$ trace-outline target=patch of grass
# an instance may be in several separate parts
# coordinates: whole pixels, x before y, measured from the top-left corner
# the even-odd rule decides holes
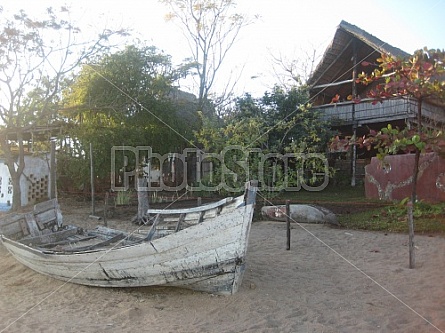
[[[344,228],[351,229],[357,229],[377,231],[393,232],[408,233],[408,219],[406,206],[401,204],[391,204],[386,207],[376,208],[351,214],[344,214],[339,216],[339,221]],[[421,202],[415,204],[413,209],[414,223],[415,234],[445,234],[445,204],[428,204]]]
[[[287,199],[292,203],[298,203],[317,204],[331,210],[337,214],[340,224],[347,229],[355,229],[373,231],[408,233],[408,227],[406,201],[404,200],[399,203],[387,203],[377,200],[370,200],[365,197],[365,192],[364,185],[358,185],[354,187],[348,185],[338,186],[330,185],[323,190],[314,192],[303,190],[292,192],[275,193],[275,197],[268,197],[266,193],[261,193],[257,198],[259,205],[263,196],[275,204],[283,204]],[[445,235],[445,203],[437,204],[429,204],[422,202],[417,202],[413,208],[415,234],[438,234]]]
[[[299,191],[290,192],[292,191],[282,193],[274,199],[283,200],[287,200],[303,202],[345,202],[343,203],[352,202],[369,202],[370,200],[365,197],[365,191],[363,185],[358,185],[354,187],[350,186],[341,186],[329,185],[324,189],[320,191],[309,191],[302,189]]]

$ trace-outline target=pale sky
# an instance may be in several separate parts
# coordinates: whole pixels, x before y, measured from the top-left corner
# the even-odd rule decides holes
[[[227,80],[224,76],[229,73],[244,68],[236,89],[237,94],[248,92],[259,97],[279,80],[272,73],[271,55],[304,61],[307,53],[312,54],[316,49],[318,62],[334,35],[337,26],[343,20],[355,25],[384,41],[409,53],[425,46],[432,48],[445,49],[445,0],[375,0],[368,2],[352,0],[238,0],[237,12],[251,16],[258,14],[260,18],[256,23],[243,29],[238,41],[231,51],[222,70],[220,84]],[[74,1],[42,0],[4,0],[1,4],[5,10],[16,11],[23,8],[28,14],[41,12],[48,6],[56,7],[66,3],[71,5],[73,20],[82,22],[85,27],[84,31],[89,31],[88,24],[101,28],[106,25],[110,27],[130,27],[137,36],[171,55],[175,64],[179,64],[182,60],[190,55],[189,49],[180,29],[172,22],[165,22],[164,16],[169,10],[156,0],[78,0]]]

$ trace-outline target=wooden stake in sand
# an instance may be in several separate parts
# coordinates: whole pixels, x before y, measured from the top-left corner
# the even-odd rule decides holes
[[[290,241],[291,237],[290,222],[290,201],[288,200],[286,200],[286,221],[287,239],[287,250],[290,250]]]
[[[104,226],[107,227],[107,222],[108,206],[109,192],[107,191],[105,192],[104,207],[104,212],[103,216]]]
[[[412,269],[415,267],[415,255],[414,250],[415,252],[414,245],[414,233],[413,212],[413,204],[410,200],[407,204],[408,221],[409,233],[409,268]]]
[[[91,215],[94,215],[95,213],[95,202],[94,197],[95,193],[94,184],[94,177],[93,158],[92,143],[90,143],[90,173],[91,191]]]
[[[102,218],[100,217],[95,215],[95,200],[94,195],[95,197],[94,182],[93,156],[93,152],[92,143],[90,143],[90,170],[91,192],[91,213],[88,217],[93,218],[99,220]]]

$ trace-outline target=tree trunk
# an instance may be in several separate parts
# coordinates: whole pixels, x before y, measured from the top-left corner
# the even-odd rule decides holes
[[[10,171],[13,190],[12,203],[12,208],[11,206],[12,211],[16,211],[20,209],[22,205],[21,197],[20,178],[20,174],[14,171],[12,174]]]
[[[413,176],[412,189],[411,200],[408,207],[408,218],[409,240],[409,268],[411,269],[415,268],[415,256],[414,233],[414,224],[413,211],[413,207],[416,203],[417,195],[417,181],[419,169],[420,154],[420,150],[417,149],[415,155],[414,169]]]
[[[137,224],[146,224],[149,222],[149,218],[146,213],[149,208],[149,202],[148,189],[147,178],[141,176],[137,176],[137,187],[138,207],[138,211],[136,216],[131,221]]]
[[[409,200],[407,207],[408,216],[409,236],[409,268],[412,269],[415,267],[415,260],[414,233],[413,212],[413,203]]]
[[[408,211],[409,243],[409,261],[410,265],[409,266],[411,269],[414,268],[415,263],[414,258],[415,254],[414,237],[414,220],[412,214],[412,207],[411,208],[411,212]],[[412,205],[416,205],[417,195],[417,181],[419,170],[420,157],[421,151],[417,148],[416,148],[414,165],[412,185],[411,202]],[[421,135],[422,119],[422,100],[420,97],[417,101],[417,120],[418,132],[419,136]]]
[[[413,176],[412,191],[411,199],[413,204],[415,204],[417,199],[417,181],[419,170],[419,164],[421,151],[420,150],[416,148],[415,157]],[[421,136],[422,126],[422,100],[420,97],[417,101],[417,120],[418,132],[419,136]]]
[[[419,171],[420,155],[421,154],[420,150],[417,149],[415,153],[415,157],[413,174],[412,187],[411,199],[413,203],[414,205],[417,199],[417,180]]]

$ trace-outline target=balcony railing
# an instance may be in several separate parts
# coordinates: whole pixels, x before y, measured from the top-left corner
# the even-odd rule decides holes
[[[328,120],[332,123],[338,121],[339,124],[346,125],[352,125],[354,122],[358,125],[363,125],[373,123],[400,120],[415,120],[417,112],[417,102],[411,99],[402,98],[392,99],[384,100],[373,105],[369,99],[360,101],[360,103],[348,102],[315,106],[313,108],[321,111],[323,115],[323,119]],[[422,105],[422,116],[433,122],[440,123],[445,123],[445,109],[424,102]]]

